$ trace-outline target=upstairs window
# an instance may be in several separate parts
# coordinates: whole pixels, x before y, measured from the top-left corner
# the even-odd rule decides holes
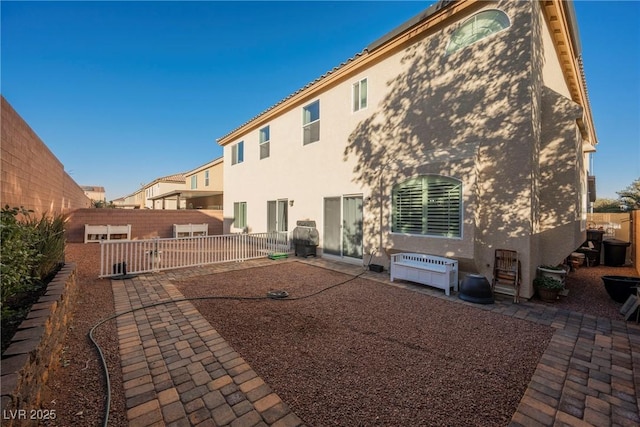
[[[209,186],[210,179],[209,170],[206,170],[204,176],[204,185],[205,187]]]
[[[446,50],[446,54],[450,54],[455,52],[480,40],[509,27],[510,23],[508,16],[503,12],[499,10],[485,10],[474,15],[465,21],[456,29],[452,35]]]
[[[461,182],[456,179],[438,176],[420,176],[396,185],[393,190],[392,199],[392,232],[445,237],[461,237],[462,223],[462,189]]]
[[[192,177],[191,175],[191,189],[197,189],[197,175],[193,175]]]
[[[320,121],[319,100],[308,105],[303,108],[303,146],[318,141],[320,133]]]
[[[244,145],[243,140],[232,146],[232,165],[238,164],[243,162],[244,158]]]
[[[367,107],[367,79],[365,78],[354,84],[353,85],[352,95],[353,107],[353,112],[358,111]]]
[[[259,139],[260,159],[268,158],[270,155],[270,128],[271,127],[267,126],[259,130]]]

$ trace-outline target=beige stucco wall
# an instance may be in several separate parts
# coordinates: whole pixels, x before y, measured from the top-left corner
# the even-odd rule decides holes
[[[165,182],[157,182],[145,188],[145,197],[146,197],[144,206],[151,209],[163,209],[163,200],[150,200],[150,198],[176,190],[184,190],[186,186],[184,183]],[[175,199],[166,199],[164,202],[164,209],[178,209],[177,202]],[[180,209],[185,209],[184,200],[181,204]]]
[[[557,72],[550,43],[539,34],[547,30],[538,2],[502,2],[481,3],[480,8],[498,7],[509,15],[511,27],[448,56],[444,51],[455,25],[445,25],[389,54],[372,67],[349,76],[315,98],[298,103],[269,123],[264,123],[224,147],[225,171],[225,225],[229,231],[241,231],[231,227],[234,202],[247,202],[248,231],[265,231],[267,227],[267,200],[286,199],[295,201],[289,212],[290,230],[298,219],[315,219],[323,239],[323,198],[357,193],[364,197],[364,256],[376,252],[372,262],[388,265],[390,252],[411,251],[458,258],[462,270],[491,277],[495,249],[517,249],[523,262],[523,297],[532,296],[531,281],[542,258],[559,262],[581,243],[581,188],[575,188],[584,173],[581,139],[575,125],[576,106],[560,93],[569,94],[559,80],[547,75]],[[421,174],[444,175],[463,182],[463,234],[461,238],[440,238],[390,233],[391,196],[394,185]],[[320,141],[302,146],[302,106],[320,99]],[[368,109],[351,113],[351,85],[363,78],[368,78]],[[271,128],[271,155],[268,159],[259,160],[258,129],[268,124]],[[244,163],[231,165],[231,147],[240,140],[244,141]],[[456,18],[459,23],[479,9],[475,8]],[[551,114],[556,105],[565,109],[561,115]],[[542,208],[555,211],[556,215],[542,214]],[[548,80],[557,90],[543,89]],[[543,119],[560,123],[542,126]],[[562,165],[562,174],[554,170]],[[556,249],[550,257],[549,247]]]
[[[93,201],[104,201],[105,199],[105,192],[101,191],[85,191],[85,195],[90,199]]]
[[[196,176],[197,186],[195,189],[200,190],[223,191],[224,187],[224,172],[223,174],[224,164],[222,161],[214,161],[214,164],[209,164],[196,169],[185,174],[185,189],[192,189],[191,182],[193,176]],[[206,178],[207,171],[209,174],[209,181],[207,185]]]
[[[540,152],[540,165],[539,192],[540,208],[538,213],[539,223],[535,236],[539,241],[539,263],[552,265],[560,263],[586,240],[586,201],[583,196],[581,183],[586,181],[586,173],[581,149],[582,139],[575,120],[581,116],[582,110],[574,102],[544,87],[542,99],[542,136]]]

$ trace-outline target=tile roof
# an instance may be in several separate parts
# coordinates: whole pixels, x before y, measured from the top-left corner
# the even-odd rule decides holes
[[[101,186],[80,186],[83,191],[96,192],[105,192],[105,188]]]
[[[256,115],[221,137],[216,139],[217,141],[221,140],[232,134],[241,128],[252,122],[275,108],[286,102],[300,93],[306,90],[345,66],[361,56],[366,54],[367,50],[366,49],[361,52],[348,59],[332,69],[323,74],[323,75],[308,83],[285,98],[263,111]]]
[[[185,181],[185,174],[183,173],[179,173],[177,174],[169,175],[167,176],[158,178],[154,180],[151,184],[152,184],[156,182],[177,182],[184,183]]]
[[[277,107],[283,104],[292,98],[330,76],[334,73],[360,57],[368,54],[389,41],[405,32],[409,29],[430,16],[456,2],[458,0],[441,0],[426,9],[367,46],[364,50],[360,52],[333,68],[280,101],[243,123],[216,140],[218,141],[222,140]]]

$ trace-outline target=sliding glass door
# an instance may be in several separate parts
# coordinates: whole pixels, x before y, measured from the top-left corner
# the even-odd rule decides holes
[[[325,254],[358,259],[362,259],[363,225],[362,196],[341,196],[339,197],[330,197],[324,199],[324,219],[323,242],[323,250]]]
[[[288,200],[286,199],[267,201],[267,220],[268,224],[267,229],[268,232],[277,231],[288,231]]]

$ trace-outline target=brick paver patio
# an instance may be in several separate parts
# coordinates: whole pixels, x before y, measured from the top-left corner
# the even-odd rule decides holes
[[[117,325],[128,420],[130,426],[229,426],[238,427],[261,426],[292,427],[302,425],[301,421],[288,407],[198,312],[189,301],[180,301],[154,306],[117,317]],[[135,308],[184,298],[171,282],[172,277],[181,276],[179,271],[166,274],[144,275],[125,280],[111,280],[117,313],[123,313]]]
[[[177,301],[132,312],[118,317],[117,323],[128,420],[131,426],[298,426],[304,424],[269,387],[200,314],[189,301]],[[494,305],[472,305],[476,308],[555,327],[554,334],[511,421],[511,426],[640,426],[638,390],[640,386],[640,324],[602,318],[527,302],[515,305],[508,300],[498,299]],[[181,270],[140,276],[126,280],[112,280],[116,309],[119,314],[144,305],[184,298],[171,281],[178,278],[270,264],[271,260],[257,260],[248,262]],[[446,297],[442,291],[403,282],[389,283],[388,275],[365,272],[362,277],[467,305],[455,296]],[[311,259],[302,261],[351,274],[362,273],[362,267],[328,261],[323,259]]]

